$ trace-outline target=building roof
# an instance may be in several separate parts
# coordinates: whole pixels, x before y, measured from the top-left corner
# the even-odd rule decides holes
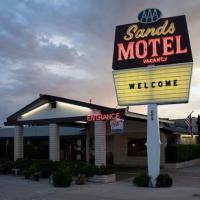
[[[24,137],[49,137],[49,126],[33,126],[31,127],[24,127]],[[86,130],[85,128],[69,127],[61,127],[60,126],[59,131],[60,136],[69,136],[84,135],[86,134]],[[13,138],[14,136],[14,128],[0,128],[0,138]]]
[[[186,134],[191,134],[189,130],[188,129],[187,125],[185,124],[184,119],[174,119],[173,122],[174,120],[174,124],[165,124],[165,126],[161,128],[164,130],[167,130],[174,133],[175,134],[181,134],[179,133]],[[196,117],[192,118],[193,134],[199,134],[198,131],[197,127],[196,118],[194,118]]]
[[[67,103],[80,106],[89,108],[97,110],[100,110],[106,112],[111,112],[117,109],[113,108],[98,105],[90,103],[88,103],[80,101],[69,99],[61,97],[44,94],[40,94],[40,97],[26,106],[21,109],[13,114],[7,118],[7,121],[12,121],[17,120],[17,118],[18,116],[23,114],[45,103],[50,102],[54,102],[58,101],[60,102]]]
[[[26,121],[20,120],[19,122],[18,117],[19,117],[25,113],[26,113],[46,103],[50,103],[59,102],[71,104],[79,106],[101,111],[102,113],[106,113],[117,112],[125,113],[125,119],[142,120],[147,120],[147,116],[141,114],[130,112],[126,109],[124,108],[120,108],[120,109],[103,106],[95,104],[74,100],[61,97],[44,94],[41,94],[39,98],[29,104],[13,114],[7,118],[7,121],[3,123],[7,126],[12,125],[46,125],[50,123],[63,123],[67,124],[71,126],[73,125],[77,125],[78,124],[74,122],[81,121],[87,121],[87,116],[82,116],[55,118],[42,119],[34,120],[24,120]],[[172,123],[174,122],[168,119],[164,119],[160,118],[159,121],[162,122],[168,123]]]
[[[47,125],[51,123],[58,123],[62,125],[66,125],[69,127],[63,126],[60,127],[61,135],[71,135],[82,134],[87,126],[87,123],[80,123],[81,120],[87,122],[87,116],[79,116],[65,117],[65,112],[63,117],[51,118],[55,116],[53,115],[49,118],[45,119],[27,120],[23,121],[17,119],[22,115],[46,103],[50,103],[59,102],[71,104],[78,106],[89,108],[93,110],[98,110],[103,113],[120,112],[124,112],[124,120],[133,120],[146,121],[148,116],[128,111],[128,108],[117,109],[85,102],[64,98],[50,95],[43,94],[37,99],[21,109],[7,118],[7,122],[5,122],[5,125],[35,125],[37,126],[25,127],[25,137],[32,136],[48,136],[49,129]],[[171,120],[164,118],[159,118],[159,122],[161,122],[160,127],[164,130],[168,131],[171,133],[178,134],[183,133],[185,134],[189,133],[183,119]],[[14,129],[6,129],[2,128],[0,131],[0,137],[14,137]],[[196,127],[194,133],[198,133]],[[193,120],[193,121],[195,125],[195,121]]]

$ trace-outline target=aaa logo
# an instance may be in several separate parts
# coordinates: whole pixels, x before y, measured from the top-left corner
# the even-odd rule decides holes
[[[148,24],[146,23],[152,23],[158,21],[161,17],[162,14],[161,11],[155,8],[148,8],[150,9],[146,9],[140,12],[138,16],[138,20],[142,23]]]

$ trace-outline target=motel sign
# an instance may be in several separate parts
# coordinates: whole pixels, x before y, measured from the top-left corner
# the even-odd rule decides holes
[[[188,103],[191,79],[192,67],[192,55],[185,15],[160,19],[161,14],[162,13],[155,9],[146,9],[140,13],[138,17],[140,22],[124,25],[116,26],[113,60],[113,65],[112,65],[118,104],[122,106],[146,104],[152,103],[161,104],[184,103]]]
[[[140,22],[122,25],[116,27],[115,36],[113,60],[113,75],[118,103],[120,106],[139,105],[148,105],[147,130],[147,139],[146,148],[147,146],[148,174],[150,177],[150,185],[155,188],[156,184],[156,179],[160,172],[160,129],[157,108],[157,104],[188,103],[193,62],[185,15],[166,18],[161,18],[161,12],[157,9],[145,9],[137,15]]]

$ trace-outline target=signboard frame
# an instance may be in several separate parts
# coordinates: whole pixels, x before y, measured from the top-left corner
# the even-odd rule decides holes
[[[114,75],[115,71],[118,72],[126,72],[130,71],[132,69],[117,70],[113,70],[112,74],[113,76],[115,90],[117,98],[118,103],[120,106],[124,106],[143,105],[155,103],[158,105],[175,104],[180,104],[187,103],[189,102],[190,92],[191,80],[192,78],[193,64],[192,62],[188,63],[184,63],[176,64],[167,65],[167,67],[175,66],[179,65],[178,68],[180,68],[184,65],[190,65],[191,69],[189,79],[189,84],[187,90],[187,100],[183,101],[168,101],[158,102],[150,101],[135,103],[128,103],[120,104],[118,98],[119,98],[117,90],[117,88]],[[143,69],[148,70],[154,68],[161,68],[166,67],[166,65],[162,66],[163,65],[153,66],[155,65],[151,65],[147,67],[142,67],[139,69]],[[134,68],[133,70],[138,69],[140,68]]]
[[[138,22],[129,24],[121,25],[116,26],[115,35],[114,47],[112,67],[113,70],[120,70],[141,67],[146,67],[149,65],[165,65],[181,63],[186,63],[193,62],[192,53],[189,34],[185,15],[181,15],[179,16],[170,17],[166,18],[162,18],[155,22],[146,24]],[[164,56],[168,59],[166,62],[160,62],[142,63],[143,58],[137,58],[135,54],[141,50],[141,44],[136,50],[136,43],[139,41],[147,42],[151,40],[167,38],[168,42],[170,42],[170,37],[174,37],[179,36],[176,34],[180,34],[180,41],[182,37],[182,42],[187,48],[187,53],[180,53],[174,52],[174,54]],[[121,44],[126,46],[129,42],[133,42],[134,48],[133,47],[134,52],[132,55],[134,58],[125,59],[120,61],[117,60],[117,45]],[[147,50],[147,57],[144,59],[157,58],[162,57],[161,52],[165,46],[161,44],[162,41],[159,42],[151,41],[151,49],[149,46]],[[132,33],[130,30],[129,33],[132,37],[132,39],[127,40],[123,37],[127,36],[125,30],[134,25],[136,25],[140,31],[138,34],[136,33]],[[174,33],[167,33],[166,28],[169,24],[169,23],[174,24],[175,21]],[[170,44],[166,43],[167,47],[165,48],[173,49],[178,48],[178,46],[175,42],[170,48]],[[155,45],[156,47],[156,51],[158,55],[156,56],[149,56],[153,51]],[[156,28],[160,28],[156,36],[155,33],[151,33],[151,29]],[[145,35],[147,28],[151,34]],[[168,25],[161,25],[168,20]],[[179,47],[181,50],[181,44],[180,42]],[[136,35],[137,34],[138,38],[136,38]],[[162,31],[162,26],[164,27]],[[174,27],[172,26],[171,30]]]

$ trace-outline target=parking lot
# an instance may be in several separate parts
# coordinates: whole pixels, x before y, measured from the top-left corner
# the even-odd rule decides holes
[[[73,200],[118,200],[122,199],[124,200],[143,199],[166,200],[175,200],[179,199],[183,200],[196,199],[200,199],[200,166],[196,166],[182,169],[170,170],[163,170],[163,172],[167,172],[173,177],[174,183],[173,187],[169,188],[140,188],[133,186],[131,181],[135,173],[130,171],[126,172],[120,172],[119,178],[117,182],[115,183],[106,184],[88,183],[84,185],[77,185],[73,184],[68,188],[56,188],[50,185],[47,179],[41,179],[38,183],[30,180],[25,180],[22,176],[6,175],[0,175],[0,200],[62,200],[66,199]]]

